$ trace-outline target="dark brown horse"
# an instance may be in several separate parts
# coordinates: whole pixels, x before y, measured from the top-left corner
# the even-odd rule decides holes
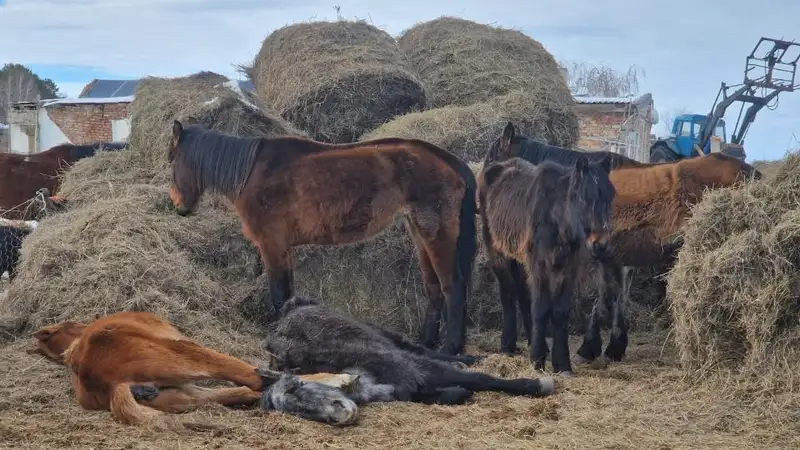
[[[55,194],[59,186],[58,174],[80,159],[93,156],[101,148],[108,151],[114,151],[126,148],[128,144],[122,143],[103,143],[86,145],[60,144],[38,153],[28,154],[0,153],[0,216],[8,219],[19,220],[27,220],[36,219],[35,214],[29,207],[29,202],[36,194],[40,188],[46,188]]]
[[[703,192],[707,189],[731,186],[752,178],[759,179],[763,175],[752,166],[740,160],[718,153],[676,162],[652,164],[642,163],[613,152],[581,152],[543,144],[527,137],[516,135],[513,123],[508,123],[501,136],[489,147],[483,166],[517,157],[536,164],[551,160],[563,164],[573,164],[581,155],[595,162],[608,158],[611,163],[610,179],[616,191],[612,209],[612,234],[607,256],[600,259],[601,264],[600,295],[592,311],[582,345],[578,351],[578,359],[582,361],[593,360],[602,354],[602,341],[599,333],[598,310],[601,299],[611,315],[612,329],[610,341],[604,353],[607,358],[619,362],[624,356],[628,342],[627,333],[628,325],[625,310],[629,281],[627,274],[630,268],[664,264],[670,265],[682,243],[678,232],[689,215],[691,206],[702,198]],[[516,351],[516,302],[523,308],[527,301],[522,272],[518,264],[509,258],[493,261],[492,268],[498,280],[504,313],[504,329],[500,350],[512,353]]]
[[[269,295],[275,314],[279,313],[284,302],[293,295],[291,248],[300,245],[342,245],[362,241],[386,229],[398,214],[404,213],[409,231],[416,247],[429,304],[420,340],[429,349],[437,344],[443,299],[447,304],[446,334],[441,352],[452,354],[460,353],[464,347],[466,303],[476,249],[475,177],[467,164],[452,153],[420,140],[384,139],[349,144],[331,145],[297,137],[263,137],[241,138],[227,135],[195,125],[184,126],[175,120],[167,154],[172,166],[171,200],[180,215],[191,214],[205,190],[210,189],[226,196],[233,204],[242,222],[244,236],[253,242],[259,249],[269,280]]]
[[[548,322],[552,322],[553,332],[552,368],[555,373],[572,374],[568,343],[568,322],[577,279],[583,267],[605,253],[611,230],[611,206],[616,192],[609,178],[610,164],[608,157],[599,163],[590,162],[586,156],[577,157],[575,164],[565,166],[548,160],[535,166],[521,158],[514,158],[484,166],[478,177],[483,237],[489,260],[509,259],[524,267],[530,295],[522,309],[524,321],[529,330],[530,358],[536,370],[543,370],[548,351],[545,334]]]

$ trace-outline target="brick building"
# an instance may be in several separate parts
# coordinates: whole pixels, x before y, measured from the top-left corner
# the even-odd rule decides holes
[[[593,151],[602,150],[613,151],[646,163],[649,159],[649,149],[652,138],[652,126],[658,123],[658,114],[654,107],[652,95],[648,93],[637,98],[629,97],[602,97],[574,96],[575,102],[575,110],[579,120],[580,128],[580,138],[577,147],[581,149]]]

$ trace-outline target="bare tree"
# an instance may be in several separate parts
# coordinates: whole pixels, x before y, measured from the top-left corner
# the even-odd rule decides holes
[[[49,79],[42,79],[35,74],[27,67],[17,64],[5,64],[0,71],[0,122],[6,122],[10,106],[15,102],[36,101],[42,98],[54,98],[60,96],[58,89],[54,82]]]
[[[624,73],[605,66],[595,66],[587,63],[561,62],[562,67],[567,69],[568,86],[574,95],[581,95],[611,97],[621,97],[638,94],[639,85],[639,77],[645,75],[644,70],[638,66],[632,65]]]
[[[659,122],[663,131],[664,135],[668,135],[671,131],[674,119],[678,116],[691,113],[689,109],[685,107],[680,107],[678,108],[674,108],[671,110],[665,110],[659,111]]]

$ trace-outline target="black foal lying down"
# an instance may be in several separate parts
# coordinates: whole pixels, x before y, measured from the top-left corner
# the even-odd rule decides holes
[[[302,374],[324,371],[336,371],[358,375],[359,379],[349,397],[359,404],[374,402],[403,401],[444,404],[463,404],[469,399],[474,391],[498,391],[514,395],[545,396],[554,393],[554,380],[550,376],[536,379],[503,379],[459,368],[454,363],[473,364],[476,359],[472,357],[444,355],[406,341],[401,336],[375,326],[362,323],[331,310],[308,298],[295,296],[284,304],[280,319],[272,325],[273,329],[267,340],[266,348],[275,355],[274,368],[278,370],[289,370]]]

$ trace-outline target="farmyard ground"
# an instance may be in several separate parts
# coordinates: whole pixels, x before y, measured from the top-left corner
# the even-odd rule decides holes
[[[257,448],[280,449],[376,449],[381,448],[458,449],[670,449],[799,448],[797,411],[781,409],[776,398],[766,406],[753,405],[702,386],[690,386],[675,363],[674,353],[663,335],[633,335],[627,361],[605,368],[578,367],[576,379],[558,379],[558,394],[545,399],[517,398],[494,393],[478,393],[470,405],[446,407],[399,403],[364,406],[359,424],[353,427],[336,428],[276,413],[208,407],[189,415],[228,428],[220,433],[194,433],[184,436],[166,432],[156,432],[114,423],[107,412],[84,411],[75,403],[66,369],[24,352],[32,341],[23,339],[0,349],[0,448],[29,449],[75,448],[90,449],[234,449]],[[506,378],[533,374],[525,357],[491,356],[477,368]],[[470,351],[481,354],[497,349],[498,333],[470,335]],[[570,345],[578,344],[574,336]]]

